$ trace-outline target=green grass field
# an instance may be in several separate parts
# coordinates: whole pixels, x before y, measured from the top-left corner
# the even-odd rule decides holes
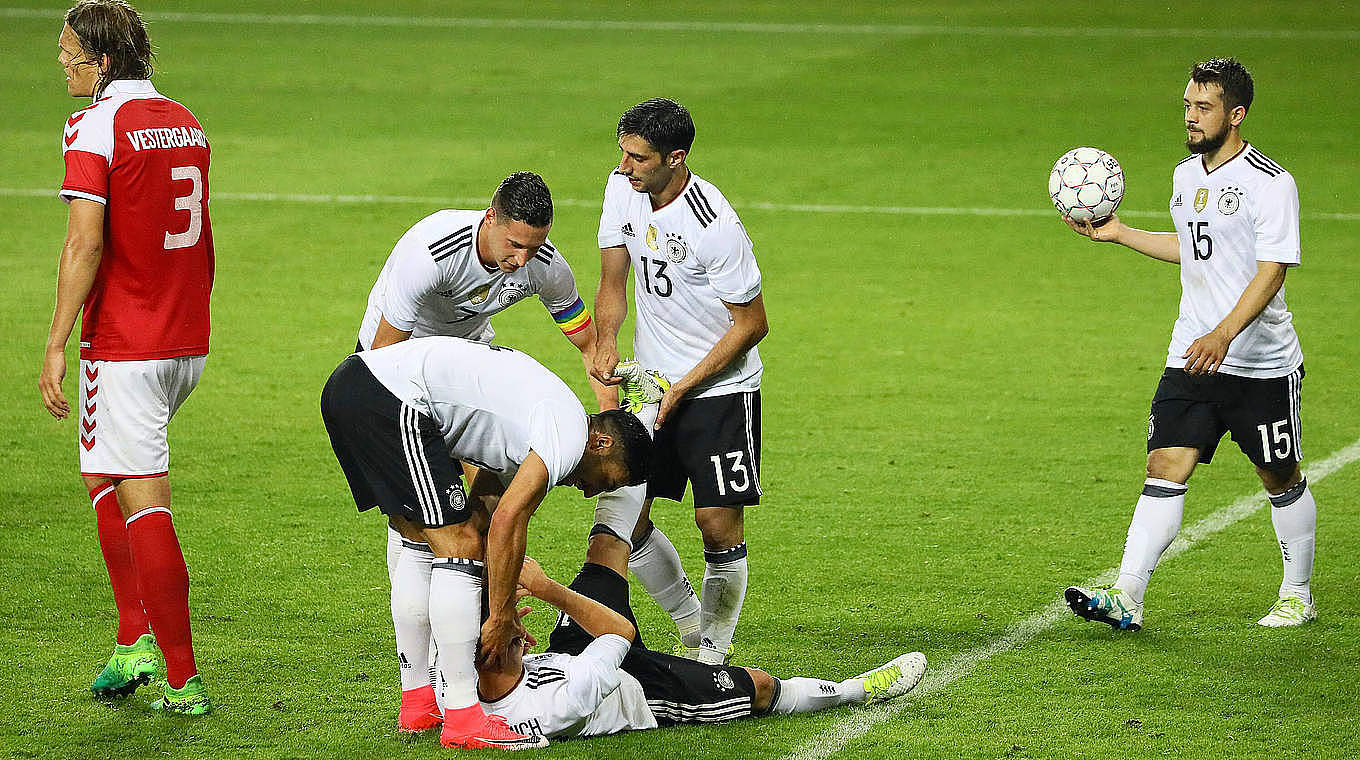
[[[1254,71],[1258,95],[1243,134],[1297,177],[1303,210],[1304,266],[1288,275],[1288,296],[1308,359],[1303,410],[1307,464],[1316,465],[1360,438],[1360,355],[1354,133],[1360,109],[1345,83],[1360,72],[1360,11],[1353,4],[1119,3],[1088,19],[1056,4],[800,2],[605,3],[369,2],[143,2],[160,55],[157,87],[194,109],[213,143],[212,216],[217,252],[213,347],[203,382],[172,425],[176,521],[189,563],[196,649],[218,711],[204,720],[169,720],[148,709],[157,687],[108,707],[87,691],[110,646],[115,619],[89,506],[77,475],[73,423],[50,420],[35,389],[65,221],[59,129],[73,109],[55,59],[62,2],[3,9],[6,84],[0,94],[0,277],[6,285],[1,320],[0,635],[9,676],[0,681],[0,753],[14,757],[422,757],[441,751],[432,736],[410,741],[394,732],[398,693],[379,518],[355,513],[317,414],[321,384],[353,343],[369,287],[397,236],[434,208],[481,205],[510,170],[540,171],[559,200],[552,240],[569,258],[589,301],[596,285],[598,200],[616,153],[613,124],[624,107],[661,93],[688,104],[700,130],[689,164],[730,197],[755,242],[773,331],[760,348],[765,361],[763,504],[748,515],[752,580],[738,637],[738,661],[780,674],[845,678],[904,651],[924,650],[936,668],[920,692],[889,713],[851,710],[556,744],[540,754],[554,758],[744,758],[1359,757],[1360,658],[1358,463],[1313,485],[1321,509],[1315,586],[1321,620],[1300,630],[1263,630],[1253,624],[1274,599],[1281,566],[1266,508],[1197,543],[1158,570],[1142,634],[1114,636],[1103,626],[1041,616],[1063,589],[1114,567],[1142,478],[1145,420],[1179,297],[1176,268],[1075,237],[1052,215],[1044,189],[1049,166],[1067,148],[1092,143],[1117,155],[1127,171],[1126,220],[1166,230],[1171,166],[1183,156],[1179,99],[1193,60],[1236,54]],[[557,578],[570,578],[583,557],[591,506],[559,488],[531,523],[530,549]],[[528,350],[588,397],[576,354],[536,305],[500,316],[498,341]],[[1260,489],[1249,465],[1226,440],[1215,465],[1196,474],[1185,513],[1187,526]],[[687,505],[655,510],[697,580],[703,559]],[[662,640],[669,621],[635,589],[644,634]],[[552,615],[537,611],[532,630],[546,632]]]

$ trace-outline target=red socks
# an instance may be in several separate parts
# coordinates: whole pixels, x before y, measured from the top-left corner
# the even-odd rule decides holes
[[[149,623],[142,602],[123,515],[112,483],[106,483],[91,490],[90,495],[95,511],[98,537],[109,576],[118,617],[117,644],[131,645],[142,635],[149,632]]]
[[[142,602],[165,660],[167,681],[172,688],[182,688],[187,680],[197,672],[192,646],[188,608],[189,581],[187,569],[168,508],[153,507],[137,513],[126,521],[126,531],[138,579]]]

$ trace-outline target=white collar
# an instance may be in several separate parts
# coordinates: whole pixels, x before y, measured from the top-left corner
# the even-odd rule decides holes
[[[112,95],[137,95],[158,94],[150,80],[115,80],[110,82],[95,100]]]

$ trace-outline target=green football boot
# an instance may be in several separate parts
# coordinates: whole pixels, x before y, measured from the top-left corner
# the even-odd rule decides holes
[[[165,712],[191,716],[203,715],[209,713],[212,709],[206,688],[200,676],[196,674],[188,679],[183,687],[179,689],[174,689],[167,684],[162,698],[152,704],[153,709]]]
[[[146,684],[156,676],[160,655],[152,633],[142,634],[132,645],[116,645],[114,653],[90,687],[94,695],[101,698],[118,698],[130,695],[139,687]]]

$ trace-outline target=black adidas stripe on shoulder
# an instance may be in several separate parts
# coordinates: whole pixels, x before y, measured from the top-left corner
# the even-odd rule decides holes
[[[434,261],[439,262],[461,249],[470,247],[473,237],[473,226],[469,225],[453,233],[432,243],[428,247]]]
[[[1254,154],[1254,156],[1264,162],[1268,166],[1273,168],[1278,172],[1285,172],[1284,168],[1276,162],[1275,162],[1253,146],[1249,151],[1249,155]]]
[[[716,213],[702,191],[700,185],[696,184],[684,193],[684,198],[701,225],[705,228],[716,219]]]
[[[1248,151],[1244,156],[1245,161],[1255,168],[1271,177],[1279,175],[1283,170],[1273,163],[1266,160],[1254,151]]]
[[[544,264],[550,264],[557,252],[555,248],[550,244],[546,242],[532,258],[539,261]]]

